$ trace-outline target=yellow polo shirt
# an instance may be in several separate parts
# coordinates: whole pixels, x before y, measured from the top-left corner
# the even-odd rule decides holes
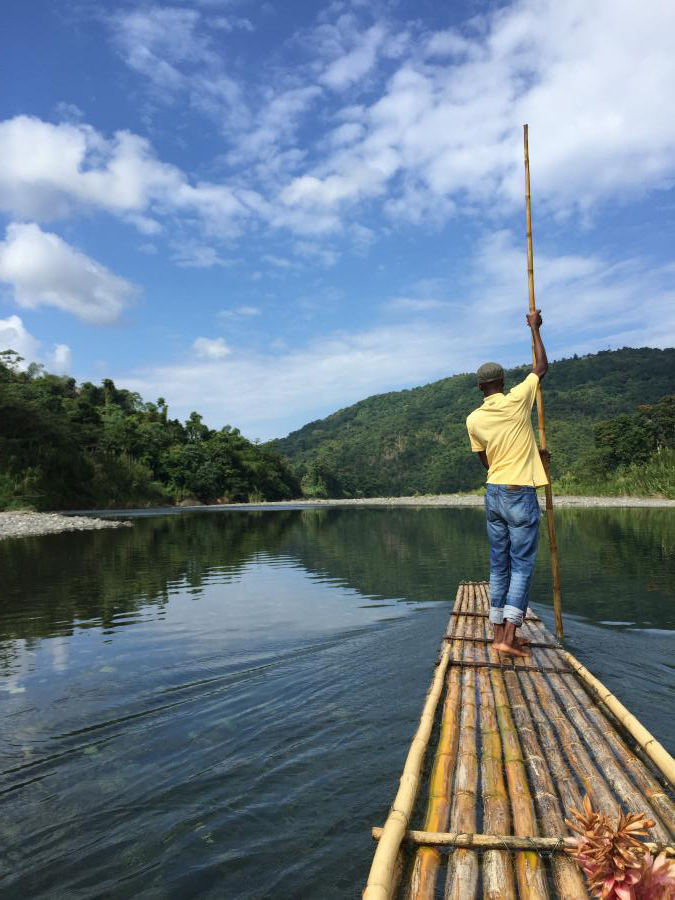
[[[497,484],[525,485],[539,487],[548,483],[535,440],[531,419],[531,411],[535,400],[539,377],[531,372],[524,381],[514,387],[508,394],[498,393],[487,397],[482,406],[469,415],[466,422],[473,452],[486,451],[489,467],[487,482]]]

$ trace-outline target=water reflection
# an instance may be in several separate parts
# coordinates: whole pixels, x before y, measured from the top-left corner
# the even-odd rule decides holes
[[[133,528],[0,542],[3,594],[0,610],[0,677],[3,816],[0,822],[0,895],[11,897],[99,896],[116,897],[338,898],[358,895],[372,851],[368,828],[383,819],[406,754],[457,581],[486,577],[486,544],[481,510],[377,509],[194,513],[137,519]],[[675,743],[675,722],[664,714],[675,698],[675,517],[667,510],[563,510],[557,514],[568,640],[574,651],[633,709],[668,747]],[[535,599],[545,604],[550,594],[545,533],[534,588]]]
[[[3,573],[3,603],[0,609],[0,637],[3,642],[71,634],[74,628],[103,627],[112,629],[145,621],[147,615],[161,617],[172,595],[186,592],[197,597],[206,585],[240,580],[253,561],[284,569],[295,564],[320,581],[349,588],[367,597],[385,600],[428,601],[453,598],[458,579],[479,580],[486,576],[486,549],[483,514],[480,510],[408,509],[317,509],[296,511],[197,513],[136,519],[132,529],[56,535],[0,542],[0,567]],[[600,624],[675,628],[675,516],[667,509],[557,510],[557,525],[562,565],[565,610]],[[547,540],[543,529],[533,597],[546,604],[550,595]]]

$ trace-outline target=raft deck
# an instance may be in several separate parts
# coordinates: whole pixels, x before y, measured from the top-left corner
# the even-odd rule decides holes
[[[538,900],[557,897],[572,900],[588,897],[582,872],[563,851],[563,839],[572,833],[563,820],[572,817],[572,808],[581,809],[584,794],[588,795],[594,808],[617,819],[619,812],[643,812],[655,822],[648,839],[653,852],[675,845],[675,809],[672,787],[675,782],[675,760],[572,655],[560,646],[538,617],[529,612],[520,633],[531,640],[531,658],[515,659],[492,650],[489,622],[489,586],[485,583],[462,583],[459,587],[418,730],[412,742],[398,792],[384,827],[372,829],[379,842],[364,895],[365,900],[386,900],[399,896],[412,900],[439,897],[468,900],[475,897]],[[426,811],[417,796],[419,783],[427,783]],[[440,717],[437,746],[427,748],[429,738]],[[424,779],[423,762],[431,773]]]

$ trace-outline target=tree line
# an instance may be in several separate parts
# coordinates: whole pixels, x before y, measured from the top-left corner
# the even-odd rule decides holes
[[[163,397],[152,403],[106,379],[99,385],[49,373],[34,363],[23,369],[18,353],[0,352],[0,508],[31,506],[38,509],[95,508],[169,504],[191,499],[207,503],[313,498],[365,497],[447,493],[477,490],[484,482],[484,474],[469,449],[464,419],[480,400],[473,375],[457,375],[419,388],[374,396],[303,427],[286,438],[259,445],[244,438],[237,428],[209,429],[196,411],[184,422],[170,417]],[[675,370],[675,350],[622,349],[552,362],[545,384],[547,424],[555,491],[571,493],[627,493],[675,497],[675,398],[671,395]],[[508,386],[522,379],[529,369],[521,366],[507,372]]]
[[[108,378],[99,385],[87,382],[78,385],[72,377],[53,375],[34,363],[23,369],[21,356],[10,350],[0,354],[0,508],[31,506],[37,509],[96,508],[165,504],[192,498],[204,503],[290,499],[301,495],[298,479],[275,450],[251,442],[229,425],[217,430],[208,428],[196,411],[184,422],[169,417],[165,399],[145,403],[138,394],[118,387]]]

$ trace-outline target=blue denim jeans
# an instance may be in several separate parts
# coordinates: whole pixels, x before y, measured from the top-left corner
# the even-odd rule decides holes
[[[528,607],[531,580],[537,554],[540,510],[535,488],[526,486],[511,490],[505,485],[488,483],[485,498],[490,565],[490,588],[491,598],[490,621],[494,624],[500,624],[505,620],[519,626],[522,622]]]

